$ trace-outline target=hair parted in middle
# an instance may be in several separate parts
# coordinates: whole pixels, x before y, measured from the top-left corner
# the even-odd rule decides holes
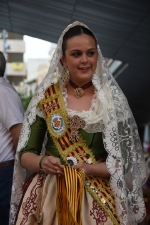
[[[93,31],[91,31],[87,28],[80,25],[77,26],[75,26],[69,29],[65,34],[63,38],[62,49],[63,55],[65,55],[66,48],[67,44],[67,40],[75,36],[81,35],[84,34],[91,36],[95,41],[97,47],[97,42],[96,38],[92,32]]]

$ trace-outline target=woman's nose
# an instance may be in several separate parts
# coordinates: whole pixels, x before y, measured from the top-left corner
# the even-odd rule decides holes
[[[86,54],[83,54],[81,58],[81,62],[83,63],[87,63],[88,62],[88,58]]]

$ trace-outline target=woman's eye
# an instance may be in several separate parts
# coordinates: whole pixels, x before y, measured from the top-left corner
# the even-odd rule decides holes
[[[77,57],[81,55],[82,54],[78,52],[74,52],[73,54],[72,52],[72,56]]]
[[[80,52],[73,52],[71,55],[74,57],[79,57],[84,53]],[[87,51],[87,56],[92,57],[95,53],[95,51],[89,51],[88,53]]]
[[[89,52],[87,54],[88,56],[92,56],[96,53],[93,51]]]

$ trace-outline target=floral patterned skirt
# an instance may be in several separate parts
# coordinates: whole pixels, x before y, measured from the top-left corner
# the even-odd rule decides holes
[[[56,209],[56,176],[52,175],[45,175],[42,171],[41,173],[36,174],[29,185],[22,199],[17,216],[15,225],[38,225],[36,224],[43,225],[71,225],[69,224],[58,224]],[[82,225],[115,225],[107,214],[97,202],[92,197],[84,187],[84,191],[82,201],[82,210],[81,217]]]

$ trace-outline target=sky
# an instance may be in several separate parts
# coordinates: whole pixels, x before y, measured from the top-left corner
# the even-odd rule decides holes
[[[24,62],[28,63],[27,64],[27,68],[28,72],[27,81],[29,81],[36,78],[37,76],[37,69],[41,64],[45,64],[46,62],[50,61],[52,55],[56,46],[56,44],[43,40],[25,35],[24,34],[23,39],[25,43],[25,52],[23,58],[24,56]]]
[[[24,58],[24,62],[27,62],[28,60],[29,59],[49,58],[48,59],[50,58],[49,53],[52,48],[54,48],[54,47],[56,44],[43,40],[24,35],[23,39],[25,42],[25,49]]]

